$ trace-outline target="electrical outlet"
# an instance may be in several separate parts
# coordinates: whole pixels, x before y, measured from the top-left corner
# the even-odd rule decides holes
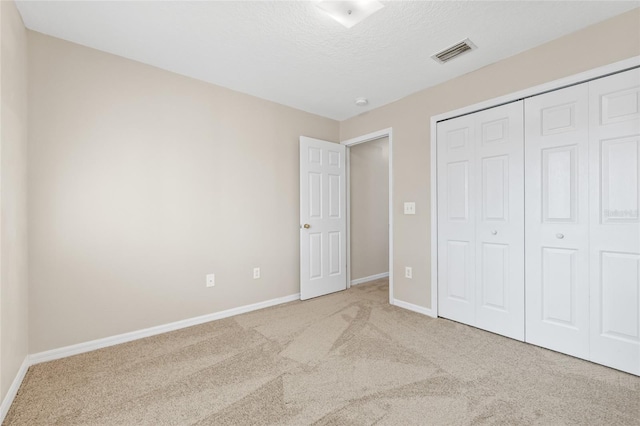
[[[206,275],[206,287],[214,287],[215,285],[215,274],[211,273]]]
[[[412,267],[405,267],[405,278],[412,279]]]
[[[260,274],[260,268],[258,267],[254,268],[253,269],[253,278],[255,279],[259,279],[261,275]]]

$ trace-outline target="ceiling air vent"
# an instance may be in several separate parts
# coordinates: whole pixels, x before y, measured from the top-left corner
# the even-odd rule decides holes
[[[476,49],[476,46],[468,39],[466,39],[446,49],[431,56],[434,60],[442,64],[443,64],[461,55],[466,52]]]

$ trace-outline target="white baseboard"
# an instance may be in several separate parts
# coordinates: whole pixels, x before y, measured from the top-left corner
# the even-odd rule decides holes
[[[160,334],[188,327],[249,312],[285,303],[298,300],[300,296],[298,293],[291,295],[230,309],[223,311],[187,319],[118,335],[77,344],[33,354],[29,356],[29,365],[50,361],[95,350],[135,340]]]
[[[28,355],[24,360],[17,373],[3,400],[0,406],[0,424],[2,424],[9,410],[12,403],[15,398],[25,376],[30,365],[30,361]]]
[[[438,318],[431,309],[416,305],[403,301],[396,299],[393,300],[393,305],[402,308],[419,313],[425,315],[435,318]]]
[[[388,277],[389,277],[389,272],[385,272],[383,273],[377,274],[365,277],[352,280],[350,281],[351,285],[356,285],[383,278]]]

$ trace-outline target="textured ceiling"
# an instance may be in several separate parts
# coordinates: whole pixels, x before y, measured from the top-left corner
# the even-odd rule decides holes
[[[484,66],[639,6],[640,2],[602,1],[383,1],[385,7],[351,29],[347,29],[316,8],[312,1],[27,1],[18,1],[18,7],[28,28],[43,33],[327,117],[342,120]],[[479,48],[445,65],[434,62],[429,56],[467,37]],[[353,105],[356,97],[368,97],[369,105],[364,108]]]

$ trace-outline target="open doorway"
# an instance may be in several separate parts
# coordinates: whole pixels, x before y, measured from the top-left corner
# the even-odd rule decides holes
[[[392,132],[390,128],[381,131],[365,135],[343,142],[347,147],[347,201],[347,260],[348,286],[361,284],[373,281],[389,279],[389,303],[393,305],[393,294],[392,205]]]

